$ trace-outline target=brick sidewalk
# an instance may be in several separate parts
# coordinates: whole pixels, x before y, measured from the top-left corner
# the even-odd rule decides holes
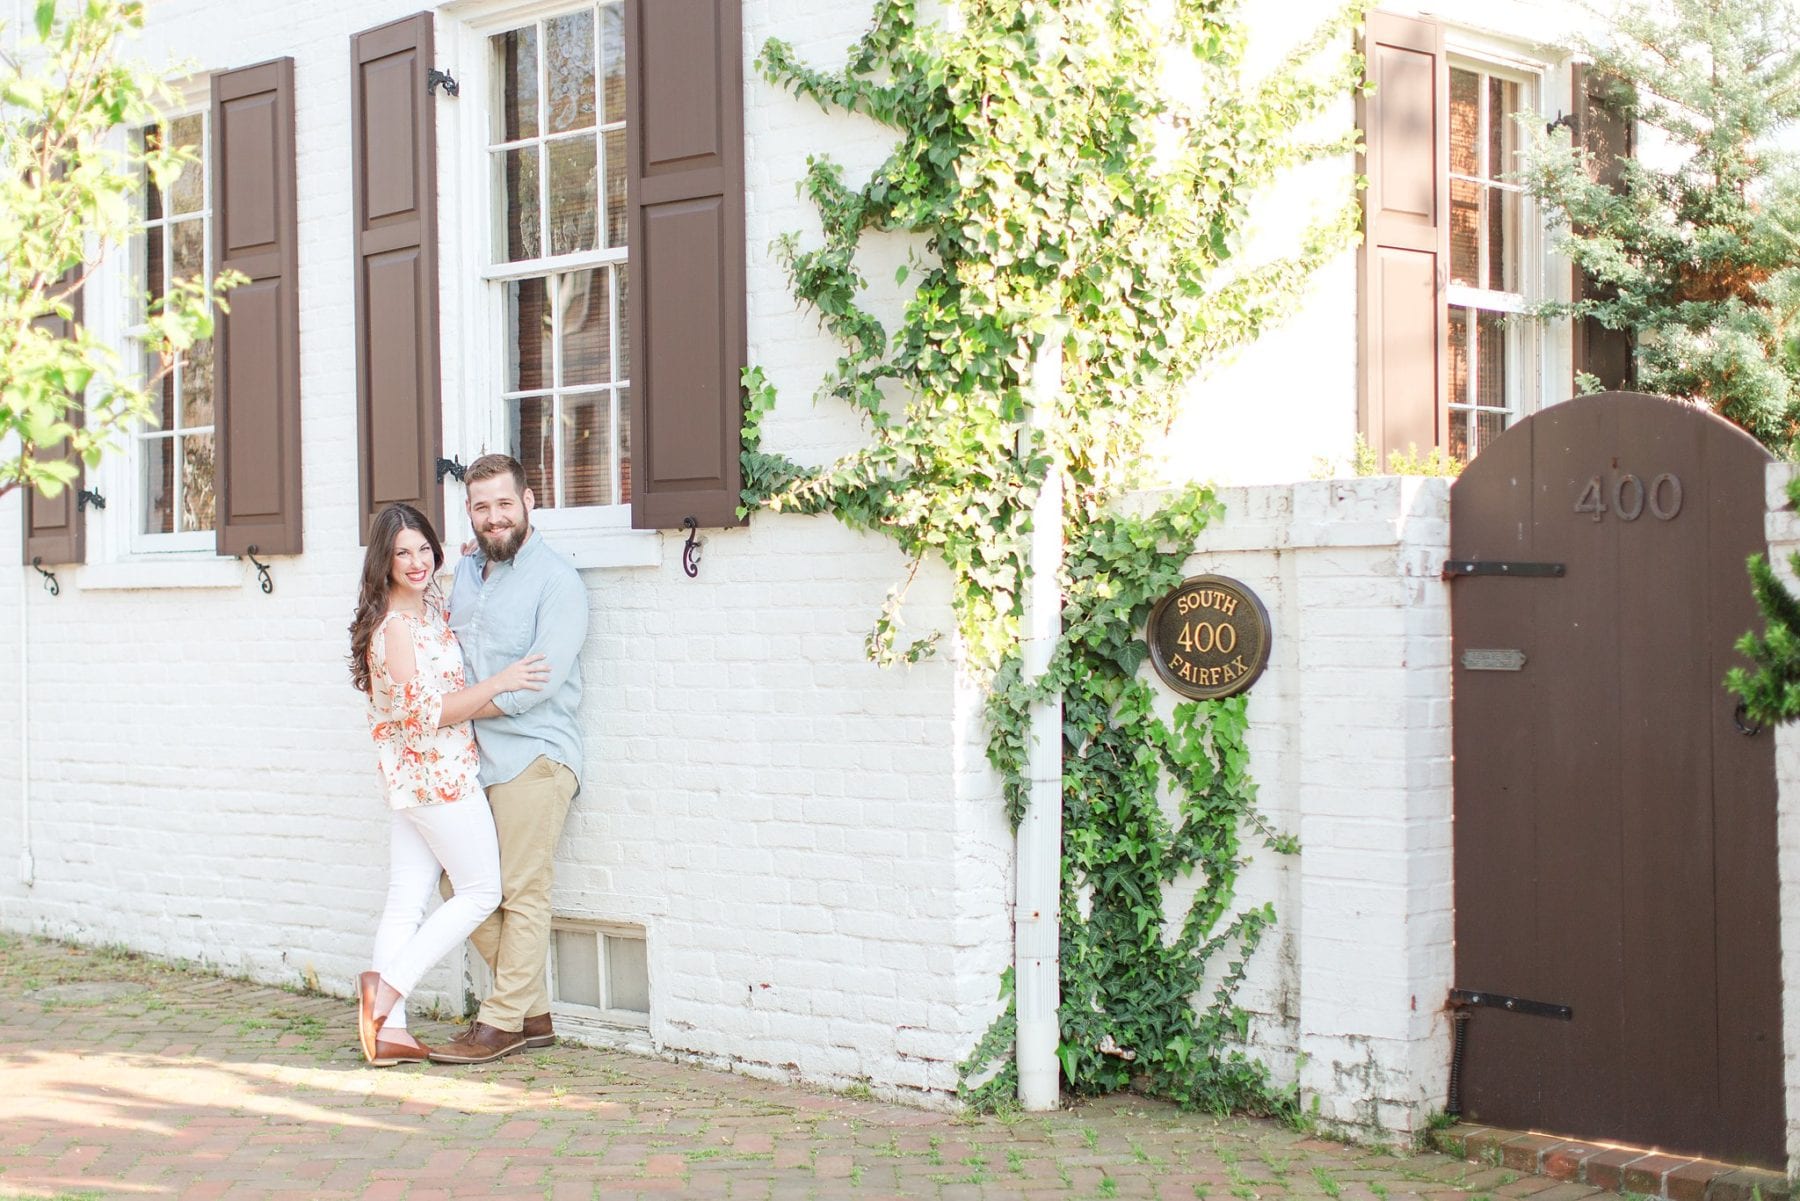
[[[0,1197],[369,1198],[812,1198],[1174,1197],[1242,1201],[1474,1201],[1535,1195],[1539,1201],[1575,1201],[1592,1190],[1430,1155],[1398,1157],[1314,1139],[1272,1123],[1189,1114],[1135,1097],[1115,1098],[1041,1117],[969,1119],[799,1089],[602,1050],[564,1046],[472,1068],[367,1068],[356,1050],[352,1006],[340,998],[300,995],[128,957],[0,934]],[[420,1023],[427,1043],[447,1029]]]

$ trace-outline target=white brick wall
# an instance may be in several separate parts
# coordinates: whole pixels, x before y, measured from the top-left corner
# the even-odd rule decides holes
[[[662,541],[655,567],[588,571],[593,628],[584,656],[588,771],[559,853],[558,912],[647,927],[656,1045],[749,1070],[939,1094],[955,1086],[954,1066],[990,1023],[1009,944],[1010,837],[978,734],[979,698],[948,660],[888,673],[865,662],[861,639],[906,564],[886,539],[849,533],[827,518],[760,517],[746,530],[709,533],[699,579],[681,573],[679,538]],[[208,70],[289,54],[296,58],[306,554],[274,560],[274,595],[257,592],[253,574],[226,564],[226,586],[105,589],[101,570],[64,569],[55,600],[24,576],[31,621],[31,832],[36,881],[27,887],[7,853],[0,875],[0,925],[204,960],[261,979],[299,984],[309,972],[340,994],[365,964],[384,885],[387,831],[359,698],[348,686],[342,659],[357,570],[348,114],[349,36],[417,6],[336,1],[303,6],[160,4],[140,51],[154,62],[172,51]],[[855,420],[809,399],[836,350],[791,300],[767,244],[779,232],[817,226],[793,188],[808,152],[827,143],[854,171],[880,160],[886,139],[855,120],[830,118],[754,79],[748,84],[750,348],[783,391],[770,444],[815,461],[855,444]],[[828,62],[860,31],[867,13],[769,3],[745,6],[747,52],[778,31]],[[447,429],[459,429],[458,345],[477,331],[455,272],[475,270],[471,254],[450,243],[443,248]],[[0,588],[0,728],[16,730],[19,588]],[[0,848],[16,849],[23,810],[14,744],[0,753]],[[948,622],[945,580],[927,571],[913,590],[912,621],[921,629]],[[460,964],[446,965],[421,986],[425,999],[461,1005]],[[0,502],[0,554],[18,562],[18,506]],[[123,540],[96,526],[90,563],[119,559]],[[212,563],[174,570],[188,583],[221,569]],[[445,181],[470,169],[444,149]],[[130,482],[111,488],[117,516]]]
[[[1242,580],[1264,600],[1274,629],[1270,665],[1249,695],[1251,768],[1264,812],[1275,828],[1300,835],[1301,854],[1279,857],[1248,836],[1238,900],[1245,907],[1273,900],[1278,918],[1254,958],[1239,1000],[1254,1014],[1253,1038],[1284,1083],[1296,1080],[1322,1120],[1363,1138],[1410,1134],[1444,1101],[1450,1039],[1443,1008],[1452,969],[1448,587],[1438,578],[1448,549],[1448,490],[1445,481],[1389,477],[1222,489],[1226,518],[1201,534],[1186,573],[1218,573]],[[1167,912],[1178,916],[1192,897],[1192,884],[1170,889]],[[1142,506],[1157,502],[1152,492],[1133,499]]]
[[[1800,1174],[1800,987],[1796,987],[1796,977],[1800,975],[1800,922],[1792,919],[1800,910],[1800,727],[1790,723],[1776,726],[1777,832],[1781,928],[1784,1081],[1786,1098],[1788,1174]],[[1766,525],[1769,559],[1790,589],[1800,585],[1793,575],[1790,560],[1800,549],[1800,516],[1791,507],[1785,490],[1797,471],[1792,463],[1772,462],[1767,466],[1766,491],[1768,510]]]

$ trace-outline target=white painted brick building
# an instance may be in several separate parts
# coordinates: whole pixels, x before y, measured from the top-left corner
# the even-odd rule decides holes
[[[880,671],[864,658],[863,635],[906,564],[890,543],[819,518],[755,515],[745,528],[706,531],[698,578],[683,574],[681,535],[631,529],[619,507],[539,517],[549,542],[574,555],[590,592],[592,631],[583,657],[588,770],[559,852],[555,906],[560,917],[645,941],[648,1025],[592,1023],[586,1034],[753,1071],[947,1104],[961,1062],[998,1013],[997,984],[1012,955],[1013,840],[984,750],[980,694],[950,654],[905,670]],[[345,633],[361,563],[350,109],[352,35],[416,11],[393,0],[215,4],[160,0],[139,50],[207,73],[293,57],[303,553],[271,557],[274,591],[264,596],[248,563],[194,543],[142,538],[144,463],[128,453],[89,478],[109,504],[87,515],[85,561],[55,568],[62,595],[51,597],[28,566],[0,591],[0,729],[21,732],[0,754],[0,926],[198,960],[259,979],[347,993],[366,960],[385,884],[385,829],[360,698],[347,684]],[[1165,477],[1217,479],[1229,516],[1193,548],[1191,571],[1231,574],[1260,593],[1273,616],[1274,658],[1251,699],[1253,767],[1270,820],[1303,840],[1298,857],[1256,854],[1239,892],[1246,904],[1272,899],[1279,914],[1244,987],[1256,1049],[1330,1121],[1369,1136],[1412,1134],[1443,1104],[1450,1050],[1444,995],[1452,983],[1450,646],[1447,488],[1441,480],[1311,480],[1321,459],[1344,463],[1359,427],[1358,266],[1351,253],[1322,273],[1304,313],[1201,381],[1162,455]],[[789,97],[744,69],[747,354],[780,389],[767,447],[815,463],[858,444],[855,420],[809,398],[838,351],[795,300],[769,244],[788,230],[816,238],[818,221],[796,187],[809,155],[825,150],[858,179],[888,152],[879,127]],[[436,107],[443,454],[464,461],[498,445],[502,344],[489,259],[487,37],[582,5],[468,0],[435,11],[436,62],[471,86]],[[1559,3],[1447,0],[1435,10],[1452,63],[1519,87],[1518,104],[1554,114],[1572,105]],[[745,64],[769,36],[787,38],[808,61],[833,66],[868,21],[868,5],[752,0],[742,6]],[[1568,396],[1571,332],[1553,329],[1508,346],[1507,421]],[[1345,187],[1350,163],[1318,167],[1266,206],[1272,245]],[[1512,248],[1524,295],[1566,295],[1566,277],[1528,221]],[[88,323],[123,339],[129,262],[117,260],[89,286]],[[1260,54],[1333,4],[1249,3]],[[878,306],[895,307],[906,242],[882,237],[864,256]],[[950,625],[947,581],[928,566],[908,603],[913,629]],[[461,1011],[469,965],[451,962],[427,979],[427,1000]],[[0,559],[20,561],[18,499],[0,502]],[[467,536],[457,485],[448,485],[448,541]]]

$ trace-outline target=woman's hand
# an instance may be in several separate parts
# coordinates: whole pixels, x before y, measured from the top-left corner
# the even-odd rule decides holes
[[[498,693],[521,690],[541,691],[551,674],[550,666],[543,655],[534,653],[523,657],[497,672],[492,678]]]

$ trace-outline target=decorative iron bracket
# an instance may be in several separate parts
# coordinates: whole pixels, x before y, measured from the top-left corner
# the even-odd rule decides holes
[[[1566,1021],[1572,1020],[1572,1008],[1566,1005],[1528,1000],[1506,995],[1452,988],[1448,1000],[1452,1007],[1474,1006],[1499,1008],[1511,1012]]]
[[[54,597],[60,595],[60,588],[55,574],[42,566],[42,556],[34,556],[30,564],[43,577],[45,590]]]
[[[260,589],[265,594],[271,594],[273,589],[272,577],[270,573],[270,565],[259,561],[255,557],[258,552],[257,546],[253,544],[247,547],[246,554],[240,557],[248,558],[258,572]]]
[[[1470,576],[1563,577],[1566,573],[1566,564],[1551,562],[1535,562],[1464,560],[1448,560],[1443,565],[1441,577],[1445,580]]]
[[[427,94],[431,95],[433,91],[439,84],[443,84],[444,92],[450,97],[459,97],[460,86],[456,80],[448,73],[435,68],[429,68],[427,79]]]
[[[1566,128],[1573,134],[1577,118],[1572,114],[1560,114],[1557,118],[1545,124],[1546,135],[1553,134],[1558,127]]]
[[[448,459],[440,457],[435,460],[437,482],[441,485],[447,475],[453,476],[460,482],[464,482],[467,466],[461,463],[459,458],[452,458]]]
[[[77,499],[77,512],[90,505],[97,509],[104,510],[106,506],[105,498],[96,490],[83,489],[78,492]]]
[[[696,518],[690,515],[683,520],[682,525],[687,531],[687,538],[683,548],[682,557],[684,571],[689,578],[697,578],[702,544],[697,538],[698,524]]]

